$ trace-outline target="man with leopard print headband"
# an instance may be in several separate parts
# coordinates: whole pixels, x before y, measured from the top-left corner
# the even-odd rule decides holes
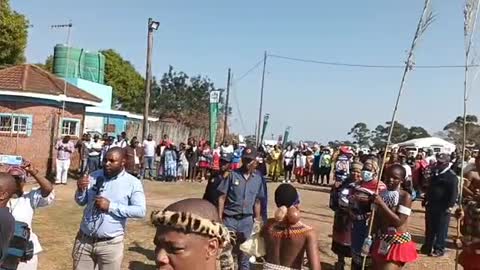
[[[151,221],[157,228],[154,240],[156,269],[189,270],[193,269],[204,270],[213,270],[217,269],[218,263],[218,259],[222,260],[220,254],[225,247],[231,243],[229,230],[220,222],[216,207],[207,201],[199,199],[185,199],[172,204],[162,211],[153,211],[151,215]],[[232,265],[229,269],[233,269],[233,260],[231,260]],[[220,269],[227,269],[223,264]]]

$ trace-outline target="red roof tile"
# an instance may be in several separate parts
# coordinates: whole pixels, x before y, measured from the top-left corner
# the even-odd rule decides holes
[[[29,64],[24,64],[7,68],[0,70],[0,90],[5,90],[36,93],[52,95],[60,95],[64,94],[64,80],[44,70],[37,66]],[[66,97],[77,98],[89,101],[97,102],[101,102],[101,99],[67,82]]]

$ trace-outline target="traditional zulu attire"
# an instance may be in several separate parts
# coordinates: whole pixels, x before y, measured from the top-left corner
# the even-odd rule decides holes
[[[301,222],[296,223],[298,224],[292,225],[286,224],[283,222],[274,221],[276,222],[269,222],[265,228],[265,229],[273,238],[278,239],[291,239],[297,237],[303,236],[313,230],[313,228]],[[294,270],[294,268],[283,266],[265,262],[263,265],[263,270]]]
[[[466,204],[465,208],[465,215],[463,225],[463,235],[462,239],[463,247],[462,252],[460,253],[458,261],[460,265],[462,265],[465,270],[476,270],[480,269],[480,206],[480,202],[471,201]]]
[[[396,228],[392,227],[389,227],[387,232],[384,232],[377,235],[377,238],[372,248],[372,256],[375,261],[387,261],[402,263],[406,263],[414,261],[417,259],[416,245],[412,240],[409,232],[397,232]],[[409,216],[411,213],[411,209],[403,206],[399,204],[400,194],[399,190],[391,191],[388,190],[381,193],[381,197],[390,209],[397,210],[395,211]]]
[[[352,266],[352,270],[361,269],[363,261],[363,256],[361,256],[362,247],[365,239],[368,237],[368,233],[369,219],[371,215],[371,208],[370,204],[363,204],[359,203],[354,200],[350,200],[349,206],[353,213],[352,222],[351,238]],[[362,182],[353,189],[352,194],[354,194],[366,196],[370,196],[375,193],[377,182],[375,181],[368,182]],[[379,184],[379,193],[386,189],[385,183],[381,182]],[[366,266],[367,268],[371,266],[371,257],[367,255]]]
[[[354,187],[355,186],[349,182],[351,181],[344,181],[339,188],[333,187],[330,196],[330,208],[335,212],[334,217],[332,237],[332,243],[331,250],[336,254],[345,257],[351,257],[351,226],[352,228],[351,220],[349,214],[349,205],[348,196],[351,192]]]

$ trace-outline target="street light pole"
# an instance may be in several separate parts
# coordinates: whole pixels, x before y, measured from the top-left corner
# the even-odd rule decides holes
[[[231,70],[229,67],[228,72],[227,83],[227,87],[226,92],[227,90],[226,97],[224,114],[223,141],[225,141],[227,136],[228,122],[229,106],[229,100],[230,86],[231,74]]]
[[[262,143],[261,138],[260,140],[261,131],[262,111],[263,107],[264,87],[265,76],[266,68],[267,56],[267,52],[265,51],[264,55],[263,64],[263,68],[261,85],[260,96],[260,101],[259,110],[258,121],[256,139],[256,145],[257,147],[261,145]]]
[[[146,70],[145,89],[145,103],[143,117],[143,124],[142,141],[146,139],[148,132],[148,127],[149,129],[148,123],[150,104],[151,82],[152,78],[151,65],[152,56],[153,38],[153,31],[158,29],[160,23],[152,20],[154,19],[150,18],[149,17],[148,24],[147,50]]]

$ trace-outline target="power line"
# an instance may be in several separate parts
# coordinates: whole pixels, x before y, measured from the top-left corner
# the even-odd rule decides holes
[[[389,69],[396,69],[405,68],[405,65],[382,65],[360,64],[340,62],[333,62],[317,60],[307,59],[277,55],[273,54],[267,55],[270,57],[299,62],[319,64],[323,65],[338,66],[354,67],[361,68],[366,68]],[[457,68],[465,68],[465,65],[414,65],[414,68],[431,69],[436,69]],[[474,65],[470,65],[467,67],[480,67],[480,65],[476,64]]]
[[[240,108],[239,102],[237,97],[236,92],[237,89],[235,84],[233,83],[232,82],[231,88],[232,88],[231,90],[233,98],[240,122],[243,132],[246,133],[246,129],[245,125]]]
[[[234,81],[235,83],[241,81],[243,79],[253,71],[262,63],[263,63],[263,58],[262,58],[247,71],[237,79]]]

